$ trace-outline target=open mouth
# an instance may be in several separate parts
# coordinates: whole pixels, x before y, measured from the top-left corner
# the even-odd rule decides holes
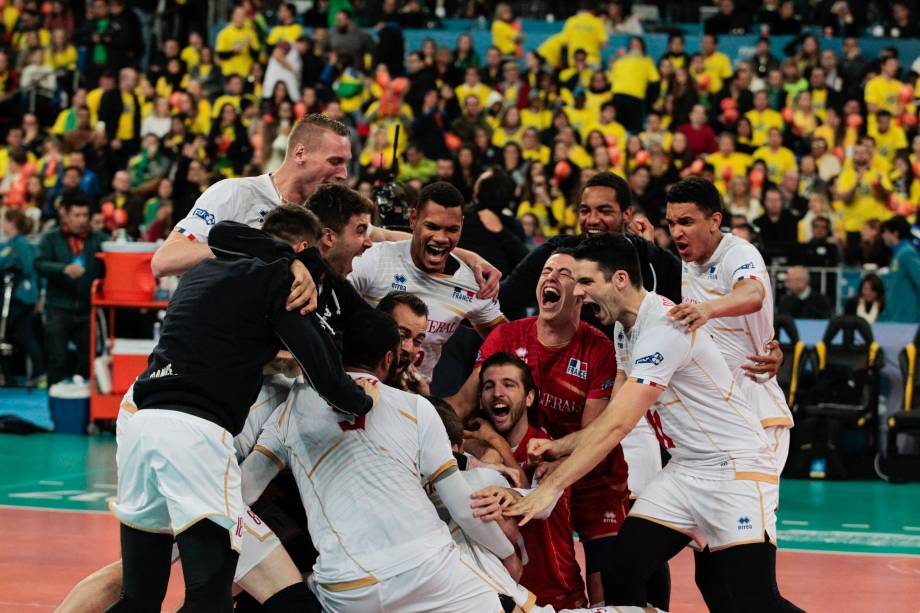
[[[588,227],[585,229],[587,236],[595,236],[604,233],[606,229],[599,227]]]
[[[547,287],[543,289],[541,298],[544,305],[550,305],[558,303],[561,299],[561,295],[557,289],[552,287]]]
[[[682,254],[687,251],[689,247],[689,242],[681,240],[675,240],[674,244],[680,254]]]
[[[429,244],[425,246],[425,251],[428,256],[436,259],[444,257],[448,251],[448,247],[440,247]]]
[[[502,403],[498,403],[493,406],[491,410],[493,417],[498,418],[504,418],[510,415],[510,407],[506,404]]]

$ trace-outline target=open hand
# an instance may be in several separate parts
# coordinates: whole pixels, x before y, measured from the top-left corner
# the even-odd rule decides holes
[[[712,317],[712,307],[706,302],[700,303],[683,303],[674,307],[669,311],[668,315],[671,320],[675,321],[688,328],[688,331],[695,331],[704,325]]]
[[[290,270],[294,277],[294,283],[292,284],[291,291],[286,304],[286,310],[291,311],[299,308],[302,316],[316,309],[317,304],[317,292],[315,283],[310,273],[304,264],[298,260],[294,260],[290,266]]]

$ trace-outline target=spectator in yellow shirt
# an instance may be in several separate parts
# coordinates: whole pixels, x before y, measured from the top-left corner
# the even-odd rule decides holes
[[[204,47],[204,41],[200,33],[193,31],[189,33],[188,44],[180,53],[180,58],[185,64],[187,70],[190,71],[201,63],[201,52]]]
[[[459,85],[455,88],[455,96],[458,101],[465,101],[468,96],[475,96],[479,101],[481,106],[485,107],[490,94],[495,90],[481,82],[481,76],[478,67],[466,67],[464,75],[464,82]]]
[[[590,81],[594,71],[587,63],[587,52],[582,48],[577,48],[574,52],[574,60],[573,65],[561,71],[559,75],[559,81],[562,86],[572,90],[579,86],[586,88],[590,86]]]
[[[508,142],[520,143],[524,130],[522,125],[520,112],[516,106],[510,106],[505,109],[501,116],[499,127],[493,132],[492,139],[492,144],[497,147],[501,148]]]
[[[868,135],[874,139],[878,154],[892,164],[898,154],[902,151],[907,149],[908,145],[905,132],[900,126],[893,122],[891,114],[886,110],[880,110],[876,116],[876,126],[868,128]]]
[[[550,159],[550,148],[541,143],[539,137],[539,131],[531,126],[525,129],[521,138],[522,156],[525,160],[532,161],[536,161],[544,165],[548,164]]]
[[[727,55],[717,50],[718,39],[716,35],[712,34],[705,34],[702,39],[700,49],[706,73],[710,75],[713,83],[718,83],[718,88],[714,91],[719,91],[723,82],[731,77],[733,73],[731,63]]]
[[[253,29],[246,22],[245,8],[237,5],[232,12],[231,22],[219,32],[216,41],[216,51],[220,60],[223,76],[238,75],[244,78],[249,76],[254,60],[259,51],[259,42]]]
[[[898,117],[905,108],[899,96],[902,83],[896,77],[899,71],[899,62],[896,57],[890,56],[881,63],[881,74],[869,80],[866,84],[864,92],[864,98],[870,119],[881,110],[885,110]]]
[[[629,52],[615,61],[611,68],[611,77],[613,97],[622,124],[632,134],[637,134],[641,131],[644,118],[645,100],[650,86],[660,81],[659,73],[653,61],[647,56],[645,42],[641,37],[635,36],[629,40]]]
[[[767,178],[775,184],[779,185],[785,172],[789,170],[795,170],[797,166],[795,158],[792,152],[787,148],[782,146],[782,134],[778,127],[769,129],[766,145],[759,148],[755,151],[752,157],[763,161],[767,168]]]
[[[563,29],[563,33],[568,50],[569,64],[574,62],[574,50],[580,48],[586,50],[588,63],[599,66],[601,62],[601,50],[607,45],[607,34],[604,22],[596,13],[596,2],[592,0],[581,0],[580,4],[581,8],[576,14],[566,20]]]
[[[272,47],[282,42],[287,42],[293,45],[303,34],[303,27],[295,21],[296,13],[295,7],[293,3],[283,2],[279,5],[277,16],[280,23],[271,29],[265,43]]]
[[[723,196],[727,193],[728,185],[732,177],[737,175],[745,176],[752,157],[735,151],[735,136],[729,132],[724,132],[719,136],[718,145],[718,151],[707,156],[706,161],[714,166],[715,185]]]
[[[783,116],[777,112],[770,108],[770,95],[767,91],[762,89],[754,95],[754,108],[743,115],[751,122],[751,129],[754,131],[751,135],[751,142],[756,147],[761,147],[767,143],[767,136],[772,128],[783,128]]]
[[[602,104],[599,120],[586,125],[582,131],[583,136],[586,137],[592,131],[596,130],[602,133],[607,141],[607,145],[616,147],[620,149],[621,153],[625,153],[627,141],[627,132],[623,125],[616,121],[616,108],[613,101],[608,101]]]
[[[509,3],[501,2],[496,7],[493,22],[491,27],[492,43],[505,57],[520,57],[522,54],[520,45],[524,38],[521,28],[520,23],[514,20],[512,9]]]
[[[885,220],[891,217],[892,213],[887,206],[888,199],[892,186],[885,173],[870,168],[870,155],[865,145],[859,144],[854,147],[852,155],[852,164],[848,164],[840,174],[837,183],[837,195],[841,203],[840,210],[843,216],[845,230],[848,236],[848,244],[858,240],[860,228],[867,220],[874,219]]]

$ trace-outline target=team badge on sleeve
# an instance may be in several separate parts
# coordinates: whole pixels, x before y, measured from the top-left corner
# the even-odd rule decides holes
[[[658,365],[663,361],[663,357],[660,353],[656,352],[656,353],[641,357],[635,360],[635,364],[649,364]]]

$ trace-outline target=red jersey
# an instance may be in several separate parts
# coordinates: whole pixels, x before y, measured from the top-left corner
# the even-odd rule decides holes
[[[602,332],[582,321],[573,337],[566,345],[550,347],[539,342],[535,316],[506,323],[496,328],[484,342],[477,357],[476,367],[480,367],[484,360],[495,353],[507,352],[517,356],[528,364],[539,393],[539,407],[528,415],[531,424],[539,424],[552,438],[561,438],[582,428],[582,417],[587,399],[610,398],[617,371],[614,345]],[[627,480],[627,468],[621,448],[617,446],[606,459],[575,485],[576,489],[602,477],[620,484]]]
[[[525,545],[529,562],[524,567],[519,583],[535,594],[539,605],[553,605],[557,610],[563,608],[578,608],[586,606],[585,588],[575,554],[571,510],[571,492],[567,489],[548,518],[544,520],[533,520],[520,529]],[[527,445],[530,438],[541,439],[550,438],[547,434],[531,425],[522,440],[513,451],[514,458],[531,478],[536,467],[528,464]]]

